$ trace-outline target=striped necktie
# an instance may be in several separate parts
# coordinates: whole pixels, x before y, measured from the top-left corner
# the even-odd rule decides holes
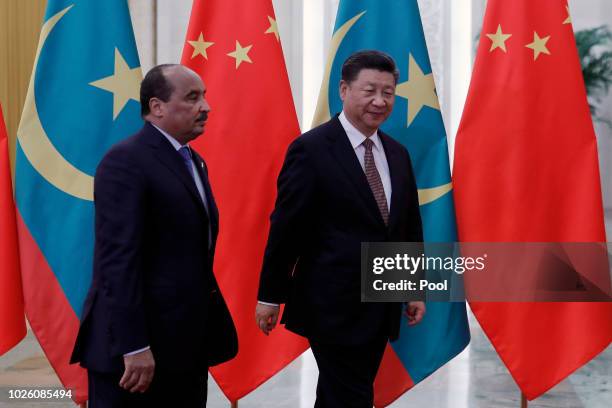
[[[372,140],[370,138],[366,138],[366,140],[362,143],[365,148],[364,165],[364,169],[367,180],[371,189],[385,225],[388,225],[389,212],[384,189],[379,172],[378,171],[375,164],[372,150],[373,144]]]

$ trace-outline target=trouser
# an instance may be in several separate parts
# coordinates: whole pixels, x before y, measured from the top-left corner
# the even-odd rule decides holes
[[[374,341],[363,345],[351,346],[322,343],[309,338],[312,351],[317,362],[319,373],[317,386],[315,408],[371,408],[373,404],[373,384],[384,353],[387,342],[387,337],[380,337]]]
[[[201,408],[206,407],[207,393],[207,374],[173,374],[156,371],[152,382],[148,390],[144,393],[131,393],[118,385],[123,373],[102,373],[88,370],[89,390],[89,408],[148,408],[152,407]]]

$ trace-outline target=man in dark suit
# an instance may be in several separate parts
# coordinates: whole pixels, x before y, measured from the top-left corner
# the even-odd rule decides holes
[[[282,320],[287,329],[308,338],[319,369],[315,407],[373,407],[373,383],[388,340],[398,337],[402,305],[391,303],[360,303],[360,251],[362,242],[422,241],[422,229],[416,186],[407,149],[378,129],[392,111],[398,74],[394,61],[386,54],[376,51],[361,51],[350,56],[343,65],[340,88],[343,110],[340,115],[302,135],[290,145],[278,181],[278,194],[262,268],[256,313],[257,324],[266,335],[276,326],[280,304],[286,304]],[[406,308],[409,324],[417,324],[426,310],[423,302],[411,302]]]
[[[218,229],[218,213],[208,180],[206,166],[203,160],[187,143],[202,134],[210,108],[205,99],[205,85],[196,73],[180,65],[161,65],[148,72],[141,85],[141,111],[146,122],[140,132],[113,146],[98,166],[95,178],[95,246],[93,280],[86,300],[72,359],[88,369],[90,408],[171,406],[201,407],[206,404],[206,384],[208,367],[233,358],[237,352],[237,338],[234,326],[215,279],[212,268]]]

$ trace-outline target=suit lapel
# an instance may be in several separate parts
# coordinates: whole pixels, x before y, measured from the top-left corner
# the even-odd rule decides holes
[[[402,195],[402,189],[405,184],[401,182],[405,176],[401,173],[407,169],[402,169],[402,162],[399,153],[396,149],[391,148],[391,144],[389,140],[389,136],[380,131],[378,132],[382,143],[389,168],[391,183],[391,190],[392,188],[389,218],[389,226],[392,226],[397,219],[400,206],[400,202]]]
[[[192,197],[199,205],[202,211],[206,214],[206,212],[200,196],[194,181],[192,177],[189,173],[181,156],[164,136],[153,126],[147,122],[145,126],[149,128],[148,130],[151,135],[149,145],[154,148],[154,153],[161,163],[165,165],[168,169],[172,171],[175,175],[187,189]]]
[[[362,167],[348,138],[337,116],[330,121],[331,131],[327,135],[332,153],[349,178],[368,208],[375,216],[380,223],[384,225],[384,222],[377,204]]]

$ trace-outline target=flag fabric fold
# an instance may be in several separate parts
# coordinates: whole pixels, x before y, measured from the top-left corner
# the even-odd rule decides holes
[[[93,175],[99,161],[111,145],[137,131],[142,124],[138,102],[141,74],[127,2],[123,0],[96,2],[84,0],[48,0],[32,74],[17,135],[15,174],[15,198],[17,209],[21,268],[26,315],[41,346],[64,386],[71,389],[74,401],[83,402],[87,397],[87,372],[77,365],[69,365],[69,358],[75,341],[84,299],[91,282],[94,234],[93,229]]]
[[[10,161],[9,156],[8,137],[1,106],[0,107],[0,357],[21,341],[26,334],[22,288],[19,266],[19,256],[17,230]]]
[[[181,62],[201,75],[207,88],[206,97],[212,109],[203,135],[192,144],[203,156],[207,162],[211,184],[220,212],[220,230],[215,258],[214,271],[235,323],[239,340],[239,352],[236,358],[211,370],[212,375],[228,399],[236,401],[253,390],[280,370],[307,349],[307,341],[279,326],[268,338],[261,333],[254,320],[259,275],[269,228],[269,216],[273,209],[276,192],[276,181],[288,146],[300,133],[282,52],[279,33],[271,0],[194,0]]]
[[[404,145],[409,151],[416,176],[425,242],[452,242],[456,240],[456,229],[446,134],[443,123],[417,1],[377,0],[358,1],[341,0],[338,11],[314,121],[316,126],[342,110],[338,87],[341,77],[341,66],[349,55],[360,49],[378,49],[391,55],[398,65],[400,76],[396,90],[396,101],[393,113],[381,129]],[[380,407],[388,405],[409,389],[430,375],[463,350],[470,340],[465,303],[428,303],[426,316],[420,324],[412,327],[403,324],[399,339],[388,346],[375,383],[375,406]]]
[[[596,142],[567,4],[566,0],[550,0],[540,2],[489,0],[468,96],[456,141],[453,178],[460,240],[479,242],[606,242]],[[479,303],[473,302],[471,307],[480,324],[523,393],[530,399],[537,398],[607,347],[612,340],[612,303]]]

